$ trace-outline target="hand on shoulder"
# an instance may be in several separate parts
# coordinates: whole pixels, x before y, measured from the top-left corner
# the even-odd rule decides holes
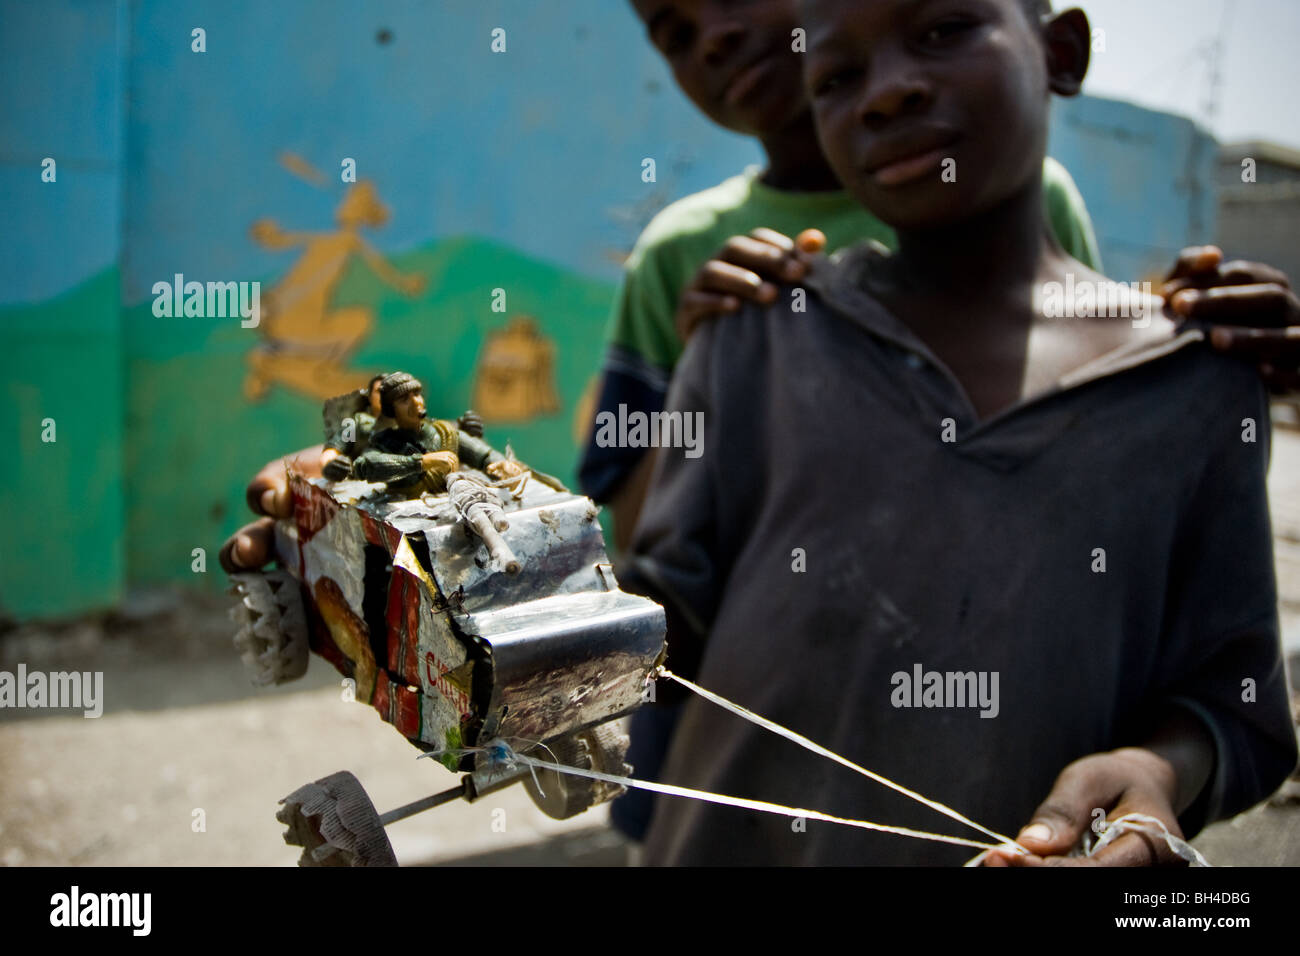
[[[682,293],[675,319],[676,329],[684,343],[701,324],[722,315],[737,312],[746,301],[765,306],[772,304],[778,296],[778,285],[797,281],[807,275],[813,255],[825,248],[827,238],[817,229],[807,229],[794,240],[774,230],[759,228],[747,235],[731,237],[717,254],[703,265]]]

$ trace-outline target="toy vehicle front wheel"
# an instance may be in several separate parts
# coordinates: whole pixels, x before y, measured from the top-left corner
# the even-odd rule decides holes
[[[398,866],[397,861],[377,811],[358,779],[351,772],[341,771],[301,787],[282,800],[276,819],[288,827],[284,835],[286,844],[304,847],[298,864],[303,867],[371,867]]]

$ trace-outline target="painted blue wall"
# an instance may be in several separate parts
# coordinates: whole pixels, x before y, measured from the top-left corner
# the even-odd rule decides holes
[[[1096,228],[1106,274],[1123,281],[1135,281],[1166,273],[1181,247],[1215,241],[1218,197],[1214,185],[1218,146],[1212,137],[1190,120],[1113,100],[1082,97],[1055,102],[1049,150],[1069,169],[1081,191]]]
[[[121,231],[123,85],[125,72],[126,4],[117,0],[1,0],[0,5],[0,208],[6,228],[0,231],[0,305],[40,301],[64,291],[117,261]],[[48,156],[56,160],[57,182],[41,182],[41,161]]]

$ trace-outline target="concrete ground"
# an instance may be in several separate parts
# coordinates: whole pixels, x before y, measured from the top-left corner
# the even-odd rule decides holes
[[[0,669],[12,672],[21,661],[31,670],[103,670],[104,716],[93,720],[56,711],[0,710],[0,863],[7,865],[295,865],[298,851],[284,844],[274,813],[279,799],[304,783],[346,768],[357,775],[381,812],[452,786],[457,777],[418,753],[367,707],[343,700],[339,675],[317,657],[303,682],[267,691],[251,689],[230,641],[232,630],[222,600],[157,592],[133,597],[114,615],[52,625],[22,625],[0,635]],[[563,823],[549,819],[534,807],[521,786],[513,786],[471,805],[458,801],[390,826],[389,834],[401,864],[622,865],[628,845],[609,827],[604,807]],[[1209,828],[1195,843],[1214,863],[1230,865],[1300,865],[1300,785],[1293,782],[1279,800]],[[1271,479],[1283,623],[1295,680],[1300,650],[1300,431],[1276,431]]]

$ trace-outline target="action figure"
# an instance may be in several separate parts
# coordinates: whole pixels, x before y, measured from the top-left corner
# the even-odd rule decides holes
[[[371,435],[368,449],[356,459],[353,471],[355,477],[372,482],[386,482],[390,490],[411,498],[427,493],[446,493],[446,477],[463,463],[482,470],[496,480],[518,476],[529,469],[506,457],[456,422],[443,420],[428,421],[421,383],[408,373],[396,372],[384,377],[379,384],[380,413],[394,421],[394,426],[379,429]]]
[[[325,420],[326,441],[320,457],[323,476],[333,482],[352,477],[354,460],[368,449],[372,435],[378,430],[391,427],[394,421],[382,413],[381,386],[385,376],[381,374],[373,377],[366,387],[326,401],[322,412]],[[456,421],[459,431],[477,438],[482,438],[483,428],[481,419],[473,409],[467,411]]]
[[[380,397],[380,388],[384,375],[373,376],[364,390],[357,390],[326,401],[323,411],[325,421],[326,441],[320,457],[322,472],[327,479],[338,481],[350,476],[354,459],[365,451],[382,415]]]

